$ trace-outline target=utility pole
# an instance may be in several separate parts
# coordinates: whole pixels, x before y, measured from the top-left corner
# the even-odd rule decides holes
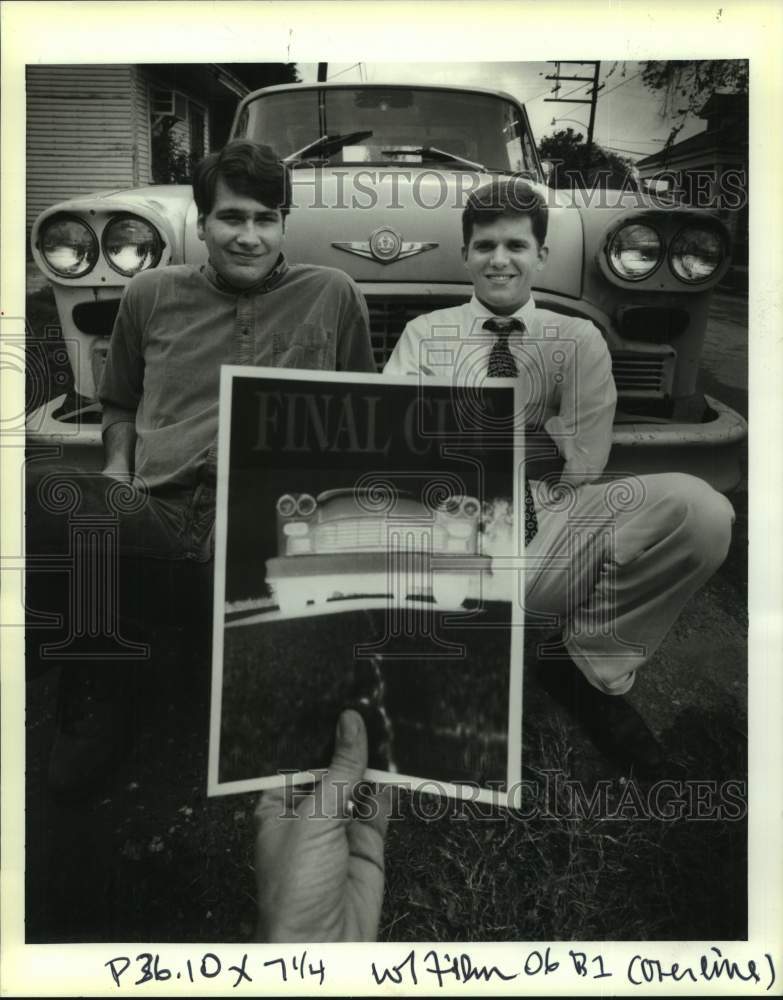
[[[558,93],[562,81],[576,81],[591,84],[588,90],[589,98],[572,98],[570,94],[564,97],[545,98],[547,102],[574,104],[572,103],[590,104],[590,113],[587,138],[587,164],[592,158],[592,152],[595,117],[598,93],[604,86],[598,84],[600,69],[600,61],[555,61],[555,74],[546,76],[545,79],[555,81],[552,93]],[[582,66],[593,66],[593,76],[581,76],[577,75],[567,76],[562,75],[561,68],[562,64]]]

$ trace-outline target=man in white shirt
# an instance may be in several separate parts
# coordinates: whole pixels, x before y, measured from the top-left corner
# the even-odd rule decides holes
[[[674,473],[629,478],[602,485],[597,483],[609,456],[616,397],[609,352],[600,331],[588,320],[537,308],[531,294],[532,279],[546,264],[547,207],[527,181],[516,178],[494,181],[471,194],[463,215],[463,257],[475,289],[469,303],[420,316],[406,326],[384,371],[395,374],[451,374],[457,385],[479,386],[484,378],[501,375],[520,378],[525,408],[519,419],[526,432],[526,472],[530,479],[525,516],[525,608],[528,615],[556,614],[562,627],[562,642],[541,655],[543,685],[578,716],[602,750],[641,773],[655,773],[662,761],[662,751],[639,715],[619,696],[631,689],[637,669],[652,657],[687,601],[723,562],[729,547],[733,511],[728,501],[699,478]],[[552,456],[559,458],[557,471],[552,471]]]

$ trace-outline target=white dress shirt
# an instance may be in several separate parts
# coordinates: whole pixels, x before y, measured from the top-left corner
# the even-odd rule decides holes
[[[609,455],[616,396],[609,351],[599,330],[587,320],[537,308],[532,297],[512,315],[523,323],[524,329],[509,336],[509,348],[517,363],[523,398],[527,400],[524,417],[528,430],[544,430],[555,443],[564,462],[563,476],[580,485],[596,479],[604,469]],[[477,387],[487,376],[489,356],[497,335],[483,329],[483,323],[494,315],[473,296],[469,303],[421,315],[407,324],[383,371],[393,374],[449,375],[462,387]]]

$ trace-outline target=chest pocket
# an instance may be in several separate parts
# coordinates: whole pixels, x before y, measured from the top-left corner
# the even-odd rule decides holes
[[[272,336],[272,365],[280,367],[321,370],[335,368],[336,352],[334,340],[329,331],[314,324],[302,323],[288,330],[276,330]]]

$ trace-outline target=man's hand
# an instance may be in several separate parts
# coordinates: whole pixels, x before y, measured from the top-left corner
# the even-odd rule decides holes
[[[390,809],[390,789],[362,796],[361,813],[366,819],[353,814],[351,797],[367,765],[367,738],[363,720],[355,710],[343,711],[337,727],[335,752],[328,769],[311,794],[289,788],[262,793],[255,815],[257,824],[255,855],[259,913],[258,939],[270,942],[370,941],[376,938],[384,888],[384,842]],[[297,798],[292,806],[292,791]]]

